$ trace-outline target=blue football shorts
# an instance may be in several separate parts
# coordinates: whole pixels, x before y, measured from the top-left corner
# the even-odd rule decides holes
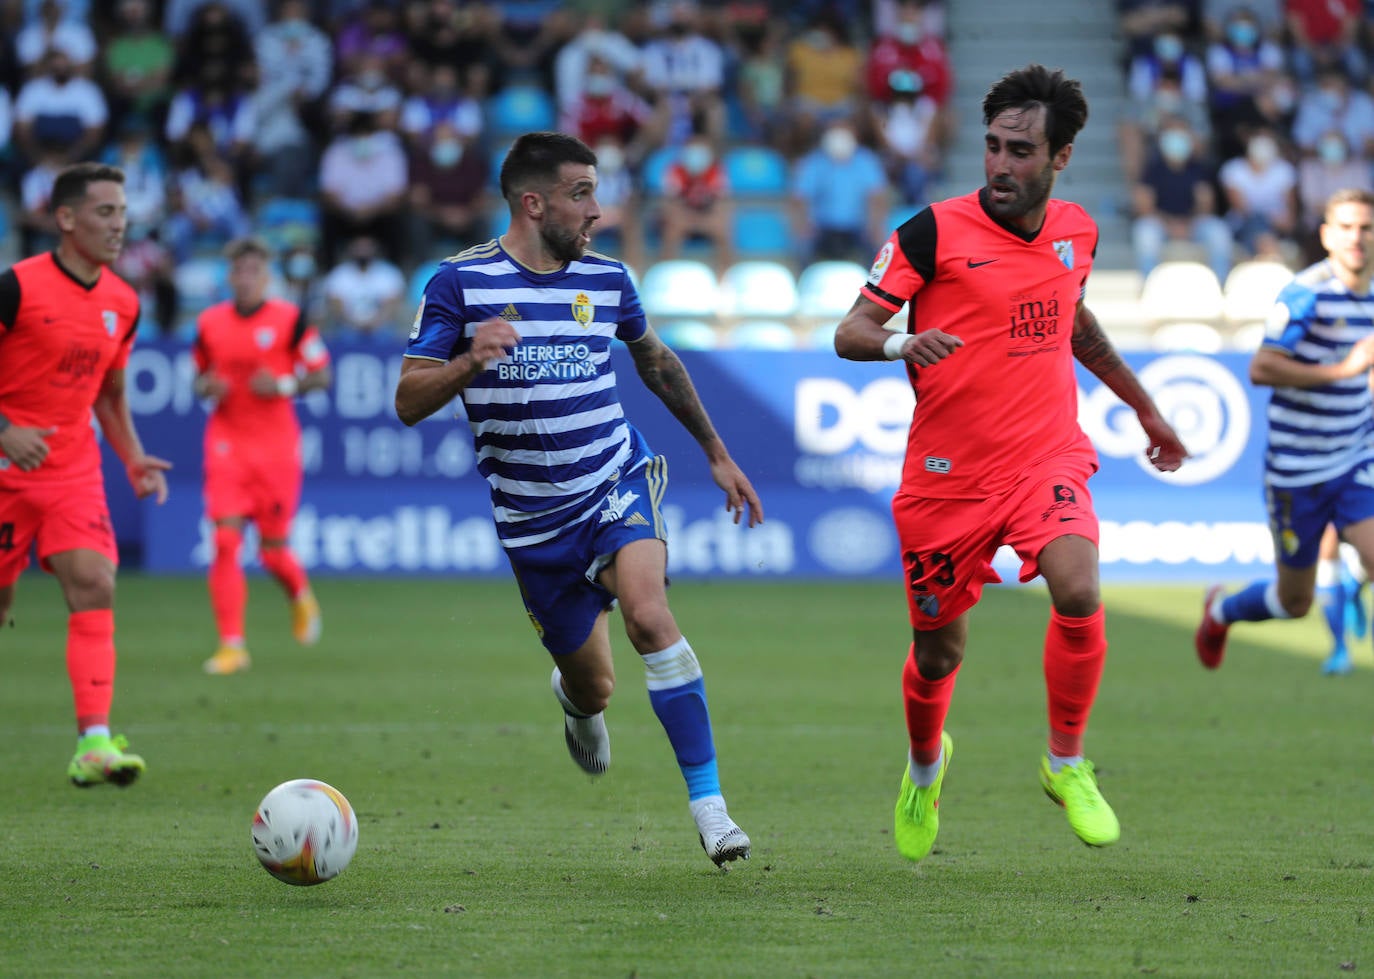
[[[1290,568],[1309,568],[1318,560],[1321,539],[1327,524],[1333,524],[1337,530],[1374,516],[1374,487],[1359,481],[1374,465],[1364,465],[1335,478],[1311,486],[1280,488],[1265,486],[1265,500],[1277,560]]]
[[[507,549],[506,553],[518,583],[527,612],[544,647],[555,656],[573,653],[587,640],[599,615],[615,606],[615,597],[597,581],[602,570],[612,563],[619,549],[642,538],[666,541],[666,527],[659,510],[667,484],[667,459],[656,455],[644,465],[608,483],[601,498],[584,520],[566,527],[557,537],[536,545]]]

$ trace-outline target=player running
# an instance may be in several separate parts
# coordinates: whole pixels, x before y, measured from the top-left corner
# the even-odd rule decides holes
[[[198,374],[194,383],[197,395],[213,401],[204,437],[204,494],[206,513],[214,526],[214,555],[208,574],[208,586],[219,635],[219,648],[203,665],[208,674],[229,674],[249,669],[252,660],[245,644],[246,579],[239,557],[246,522],[253,521],[259,530],[261,563],[281,587],[291,604],[293,636],[305,646],[319,641],[322,619],[306,573],[289,547],[289,531],[299,503],[302,483],[300,428],[292,400],[299,394],[327,388],[331,382],[329,353],[314,327],[306,323],[302,310],[290,302],[268,297],[271,249],[258,238],[242,238],[226,246],[232,299],[209,307],[199,316],[193,354]]]
[[[1367,574],[1374,565],[1374,402],[1371,398],[1370,370],[1374,363],[1374,193],[1351,189],[1336,191],[1328,200],[1319,234],[1328,257],[1298,273],[1279,294],[1262,344],[1250,362],[1251,383],[1271,387],[1264,481],[1265,500],[1275,547],[1277,578],[1256,581],[1228,597],[1219,585],[1208,590],[1195,639],[1196,652],[1204,667],[1216,669],[1224,657],[1229,626],[1234,622],[1303,617],[1311,607],[1318,578],[1320,548],[1329,523],[1358,553]],[[1338,660],[1327,664],[1335,673],[1349,667]]]
[[[1187,455],[1184,447],[1082,301],[1098,239],[1097,226],[1080,206],[1050,198],[1057,173],[1066,167],[1088,111],[1079,83],[1034,63],[995,82],[984,101],[986,185],[975,193],[933,204],[897,228],[879,252],[860,296],[839,326],[834,342],[839,355],[850,360],[902,360],[917,395],[902,480],[892,505],[903,555],[913,640],[902,678],[910,750],[895,810],[895,839],[901,855],[915,862],[929,854],[938,830],[939,799],[954,745],[944,726],[969,632],[969,614],[987,583],[1001,580],[990,563],[1001,544],[1011,545],[1022,559],[1021,581],[1044,576],[1053,605],[1042,651],[1049,713],[1048,753],[1040,759],[1039,778],[1048,797],[1065,808],[1071,828],[1088,845],[1105,846],[1119,839],[1119,821],[1099,791],[1092,763],[1083,757],[1083,740],[1108,646],[1098,580],[1098,525],[1087,483],[1097,468],[1096,451],[1077,423],[1075,357],[1135,411],[1148,439],[1147,456],[1158,470],[1175,470]],[[906,332],[892,333],[883,326],[906,303],[911,304]]]
[[[50,204],[59,233],[56,250],[24,259],[0,276],[0,526],[0,623],[8,623],[17,581],[35,544],[40,567],[56,576],[68,608],[66,657],[79,737],[67,774],[75,786],[130,785],[145,769],[144,759],[126,751],[126,738],[112,735],[109,722],[116,666],[113,604],[118,556],[104,487],[100,451],[91,416],[121,461],[136,495],[166,501],[168,461],[144,453],[125,397],[125,372],[140,313],[137,293],[108,268],[121,251],[126,223],[124,173],[115,167],[83,162],[63,169],[55,179]]]
[[[446,261],[424,289],[395,397],[399,418],[414,425],[461,394],[475,439],[480,471],[490,483],[495,523],[535,630],[555,662],[551,685],[565,716],[565,741],[573,760],[590,775],[605,773],[611,757],[604,715],[615,683],[607,613],[619,602],[629,639],[643,662],[651,705],[675,751],[702,846],[717,865],[749,856],[751,841],[729,815],[723,800],[701,666],[669,609],[666,590],[666,530],[660,510],[668,467],[624,417],[609,356],[613,339],[625,341],[641,378],[699,443],[738,523],[747,509],[750,527],[764,519],[758,496],[716,432],[680,360],[650,328],[625,265],[587,250],[597,218],[595,154],[581,141],[559,133],[530,133],[519,138],[506,156],[499,181],[512,214],[508,233]]]

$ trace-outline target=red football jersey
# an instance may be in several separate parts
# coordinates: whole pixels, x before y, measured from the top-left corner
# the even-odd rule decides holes
[[[904,491],[934,498],[980,499],[1007,488],[1027,466],[1069,450],[1094,452],[1077,421],[1077,389],[1071,341],[1077,306],[1083,295],[1099,235],[1094,221],[1076,204],[1050,199],[1042,228],[1031,237],[992,218],[982,207],[980,191],[932,205],[901,225],[878,252],[862,294],[896,313],[909,300],[908,332],[937,328],[963,339],[964,345],[939,364],[907,371],[917,395],[903,473]]]
[[[139,316],[139,301],[136,291],[107,268],[102,270],[94,285],[84,285],[59,264],[54,253],[48,252],[19,261],[0,280],[0,411],[12,424],[57,429],[48,439],[49,454],[41,466],[27,474],[0,455],[0,489],[99,476],[100,456],[91,410],[110,370],[125,368],[133,343]]]
[[[275,446],[285,451],[293,450],[299,439],[299,425],[291,396],[262,397],[253,393],[248,382],[262,368],[277,377],[294,374],[298,366],[312,372],[329,364],[329,354],[316,329],[305,322],[301,309],[287,301],[270,299],[249,314],[240,313],[230,300],[203,310],[198,319],[193,355],[198,372],[212,372],[226,382],[228,389],[212,409],[206,431],[206,451],[215,440],[244,438],[259,451]]]

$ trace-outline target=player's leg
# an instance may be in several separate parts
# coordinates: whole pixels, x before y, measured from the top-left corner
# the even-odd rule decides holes
[[[319,604],[311,589],[307,573],[289,546],[290,527],[299,502],[302,478],[299,463],[293,458],[285,459],[261,472],[254,518],[261,534],[260,557],[264,567],[279,585],[291,604],[293,634],[298,643],[309,646],[318,642],[322,632],[322,619]]]
[[[1256,580],[1233,594],[1227,595],[1221,586],[1214,586],[1206,592],[1202,619],[1195,634],[1195,647],[1200,660],[1209,670],[1218,667],[1224,655],[1230,624],[1241,621],[1260,621],[1302,617],[1308,612],[1314,598],[1319,550],[1324,533],[1334,514],[1335,501],[1340,493],[1340,485],[1326,484],[1322,487],[1265,492],[1271,530],[1275,542],[1276,578]]]
[[[1104,609],[1101,602],[1098,581],[1098,557],[1095,520],[1091,522],[1092,538],[1075,534],[1054,539],[1041,549],[1037,562],[1051,594],[1052,607],[1044,645],[1043,660],[1049,719],[1048,751],[1041,758],[1040,779],[1047,796],[1064,808],[1071,827],[1085,844],[1104,847],[1119,840],[1119,821],[1098,788],[1093,764],[1083,755],[1083,741],[1102,675],[1107,649]],[[1086,519],[1076,521],[1075,530],[1087,530]]]
[[[218,649],[202,666],[206,673],[217,675],[233,674],[250,668],[251,660],[245,645],[244,619],[247,600],[247,583],[240,556],[245,521],[242,515],[227,515],[216,519],[213,525],[213,554],[207,576],[207,586],[218,633]]]
[[[68,776],[76,786],[87,787],[105,782],[125,786],[136,780],[146,767],[143,758],[123,751],[128,745],[122,736],[111,736],[110,719],[116,668],[113,605],[116,563],[110,555],[96,550],[76,548],[45,555],[44,564],[59,581],[69,610],[66,656],[79,735],[76,751],[68,767]]]
[[[1322,668],[1323,672],[1331,675],[1348,673],[1351,669],[1346,640],[1347,597],[1345,591],[1346,576],[1342,567],[1339,538],[1333,525],[1328,525],[1323,534],[1319,552],[1315,583],[1315,595],[1332,639],[1331,650]]]
[[[702,670],[691,645],[682,634],[670,610],[666,592],[666,545],[661,539],[641,538],[622,545],[600,575],[601,584],[619,600],[627,635],[643,662],[650,703],[667,735],[688,790],[690,810],[697,825],[702,846],[717,865],[749,856],[751,842],[729,816],[721,789],[714,741]]]
[[[553,692],[565,714],[565,741],[570,755],[576,764],[590,775],[602,775],[610,765],[610,746],[604,713],[614,689],[615,681],[607,613],[603,610],[597,614],[590,633],[584,643],[571,653],[553,656],[555,664],[551,679]]]
[[[894,840],[901,856],[914,861],[923,859],[932,848],[939,829],[939,805],[945,776],[952,756],[953,742],[945,727],[968,634],[967,613],[979,599],[984,583],[1001,580],[991,567],[999,530],[991,512],[996,503],[922,499],[898,492],[891,506],[903,556],[904,579],[913,638],[903,667],[902,690],[908,749],[894,812]]]

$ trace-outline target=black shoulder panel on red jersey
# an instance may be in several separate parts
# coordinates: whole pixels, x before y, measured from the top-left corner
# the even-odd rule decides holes
[[[937,224],[932,208],[928,206],[901,225],[897,230],[898,242],[909,264],[926,283],[934,277],[937,245]]]
[[[308,327],[304,309],[297,306],[297,318],[292,331],[290,346],[293,350],[298,347]]]
[[[135,313],[132,319],[131,324],[123,339],[125,341],[129,341],[136,335],[141,318],[141,303],[137,303]]]
[[[17,275],[12,268],[0,275],[0,325],[7,330],[13,327],[18,314],[21,295],[21,289]]]

